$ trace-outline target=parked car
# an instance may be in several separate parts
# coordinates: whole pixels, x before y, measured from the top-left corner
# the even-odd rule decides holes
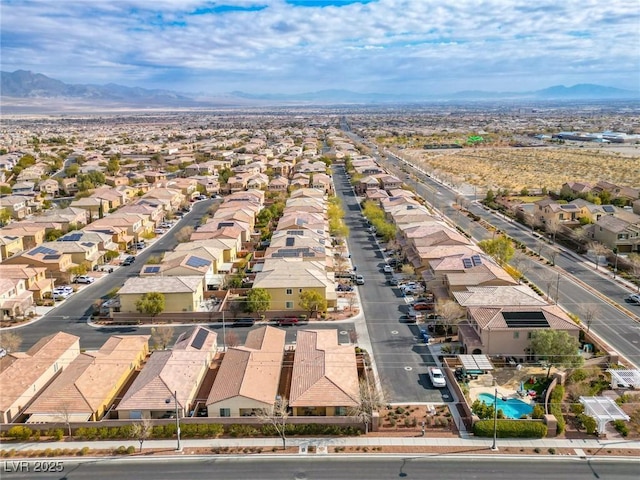
[[[354,290],[354,288],[352,285],[344,284],[341,283],[337,285],[336,290],[336,291],[343,292],[349,292]]]
[[[138,242],[135,244],[135,248],[138,250],[141,250],[145,248],[146,246],[145,242]]]
[[[255,324],[255,319],[250,317],[247,317],[243,318],[239,318],[234,320],[232,325],[235,327],[241,327],[254,326]]]
[[[364,285],[365,281],[363,276],[361,275],[356,275],[355,281],[357,285]]]
[[[389,285],[394,286],[398,286],[399,284],[398,278],[394,276],[393,276],[388,279],[388,281]]]
[[[423,301],[417,301],[412,304],[413,309],[420,311],[421,310],[433,310],[434,308],[434,304],[432,303],[427,302]]]
[[[90,284],[94,282],[96,278],[85,275],[81,275],[75,278],[75,283],[88,284]]]
[[[441,388],[446,387],[446,379],[441,369],[437,367],[430,367],[428,371],[431,382],[433,386],[437,388]]]
[[[52,292],[52,298],[55,300],[63,300],[67,298],[71,295],[73,294],[73,290],[71,287],[65,286],[59,286],[61,287],[56,287]]]
[[[161,235],[165,233],[166,231],[165,229],[161,228],[157,228],[153,230],[156,235]]]
[[[389,266],[391,265],[386,264],[383,268],[384,273],[387,273],[392,274],[393,272],[393,267]]]
[[[291,326],[298,325],[299,321],[298,317],[292,316],[286,316],[288,317],[283,317],[274,319],[277,326]]]
[[[634,293],[629,295],[625,298],[625,300],[626,302],[637,305],[640,305],[640,293]]]
[[[122,266],[127,266],[132,265],[135,261],[135,257],[131,256],[129,256],[122,262]]]

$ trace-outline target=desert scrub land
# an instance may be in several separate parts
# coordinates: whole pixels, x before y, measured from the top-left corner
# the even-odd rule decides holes
[[[441,177],[452,177],[454,183],[465,183],[476,186],[483,190],[487,188],[499,188],[518,193],[523,189],[536,190],[545,187],[550,191],[559,191],[564,182],[575,181],[594,184],[598,181],[605,180],[621,186],[637,187],[640,183],[640,149],[633,149],[634,155],[622,155],[618,152],[610,152],[606,150],[564,147],[536,148],[484,148],[446,150],[403,149],[395,153],[417,164]]]

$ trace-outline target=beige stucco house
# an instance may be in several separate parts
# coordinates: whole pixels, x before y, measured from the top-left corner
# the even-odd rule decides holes
[[[98,351],[80,353],[44,390],[24,412],[29,415],[27,423],[79,421],[98,421],[110,407],[117,395],[148,354],[148,335],[117,335],[109,338]]]
[[[0,423],[10,423],[15,420],[24,408],[56,374],[67,366],[80,354],[79,337],[62,332],[58,332],[43,338],[25,352],[19,352],[11,353],[0,359],[0,385],[2,385],[2,393],[0,397]]]
[[[145,293],[154,292],[162,293],[165,298],[165,312],[190,312],[198,310],[203,300],[204,280],[202,275],[196,276],[152,276],[128,278],[118,292],[121,306],[121,312],[133,313],[137,312],[136,303]]]
[[[229,348],[225,354],[207,401],[208,417],[228,417],[251,416],[260,410],[269,410],[273,408],[278,392],[284,352],[285,334],[283,330],[268,326],[250,330],[244,346],[234,347]]]
[[[180,335],[171,350],[154,351],[140,373],[125,393],[116,410],[120,419],[161,418],[174,413],[176,408],[174,394],[177,396],[178,410],[181,417],[187,416],[196,406],[196,397],[217,349],[217,333],[199,325]]]
[[[300,330],[297,335],[289,401],[294,416],[347,416],[359,404],[359,384],[355,352],[352,345],[339,345],[337,330]]]

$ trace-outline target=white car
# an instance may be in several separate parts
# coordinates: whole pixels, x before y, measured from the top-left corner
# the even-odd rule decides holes
[[[365,283],[364,277],[361,275],[356,275],[355,280],[356,284],[359,285],[364,285]]]
[[[393,273],[393,268],[389,265],[385,265],[383,268],[384,273]]]
[[[55,300],[63,300],[67,298],[73,293],[73,289],[70,287],[58,287],[53,290],[52,294],[52,298]]]
[[[633,293],[635,294],[631,294],[625,298],[625,301],[632,304],[640,305],[640,294],[638,293]]]
[[[96,278],[85,275],[81,275],[81,276],[76,277],[75,282],[76,283],[86,284],[90,284],[94,282]]]
[[[441,369],[437,367],[430,367],[428,371],[431,382],[433,387],[440,388],[446,387],[446,380],[444,375]]]

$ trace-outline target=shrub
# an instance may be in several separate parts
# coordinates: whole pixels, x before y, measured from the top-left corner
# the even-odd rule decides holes
[[[549,448],[548,451],[549,454],[554,455],[556,454],[556,449],[554,448]]]
[[[126,447],[123,445],[122,445],[118,447],[113,451],[114,456],[115,455],[123,455],[127,453],[127,447]]]
[[[8,436],[20,440],[26,440],[30,438],[33,433],[31,429],[22,425],[18,425],[10,428],[8,432]]]
[[[258,435],[259,433],[258,429],[250,425],[242,425],[234,424],[229,426],[228,430],[228,434],[233,437],[250,437]]]
[[[85,456],[90,452],[90,448],[88,447],[84,447],[80,449],[77,454],[79,456]]]
[[[128,454],[134,454],[136,449],[135,448],[135,447],[131,445],[132,446],[127,447],[126,452]]]
[[[546,436],[547,432],[547,426],[540,422],[501,419],[497,422],[496,435],[500,438],[542,438]],[[493,420],[480,420],[473,425],[474,435],[480,437],[492,437],[494,429],[493,424]]]
[[[564,432],[566,427],[566,423],[562,413],[561,405],[564,398],[565,391],[563,386],[557,385],[553,390],[550,396],[550,413],[554,415],[557,421],[557,434],[560,434]]]
[[[536,453],[540,453],[541,451],[541,449],[539,447],[535,447],[537,448],[534,448],[534,452]]]
[[[62,429],[58,428],[59,429],[53,429],[50,433],[50,435],[55,439],[53,440],[60,441],[64,436],[64,432]]]
[[[541,404],[536,404],[534,407],[531,415],[533,419],[541,419],[543,418],[545,413],[544,409]]]
[[[629,428],[627,424],[627,423],[622,420],[615,420],[613,423],[614,428],[624,437],[627,437],[629,433]]]
[[[571,374],[567,380],[571,383],[577,383],[583,381],[587,378],[587,371],[583,369],[575,369]]]
[[[590,434],[594,434],[596,430],[597,424],[596,420],[594,418],[584,414],[579,414],[578,418],[584,427],[587,433]]]

